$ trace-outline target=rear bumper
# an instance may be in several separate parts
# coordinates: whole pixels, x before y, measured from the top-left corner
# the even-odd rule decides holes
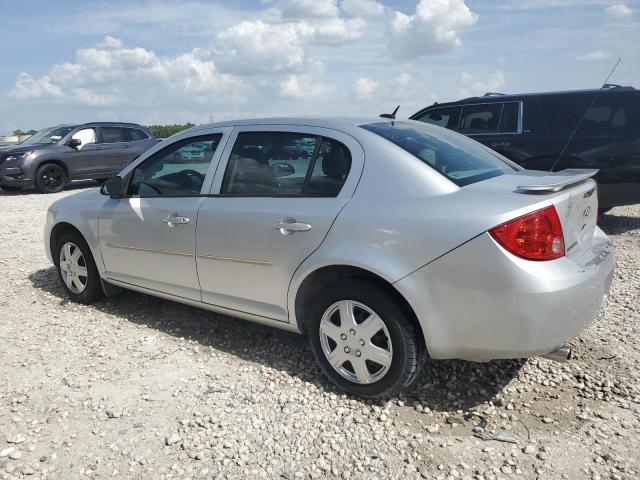
[[[553,261],[537,262],[523,260],[508,253],[493,240],[488,233],[479,236],[394,284],[412,306],[422,326],[428,350],[433,358],[457,358],[479,361],[504,358],[522,358],[550,352],[579,334],[597,316],[610,287],[615,262],[613,246],[601,229],[596,229],[591,250],[575,261],[564,257]]]

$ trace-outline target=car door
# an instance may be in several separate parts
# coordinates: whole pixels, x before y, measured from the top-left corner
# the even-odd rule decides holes
[[[97,143],[97,135],[94,127],[82,128],[72,133],[69,139],[80,140],[80,145],[76,147],[65,147],[69,149],[69,158],[71,167],[71,175],[72,179],[94,178],[101,170],[103,163],[104,155],[100,144]]]
[[[212,194],[204,202],[199,212],[196,242],[196,258],[203,302],[282,321],[288,321],[287,296],[290,281],[296,269],[323,241],[336,217],[352,196],[363,167],[364,153],[360,144],[348,135],[333,129],[275,126],[254,126],[237,128],[228,143],[212,187]]]
[[[517,147],[517,140],[522,131],[521,102],[517,101],[512,102],[472,104],[463,106],[459,126],[459,132],[468,136],[510,159],[514,159],[514,151]]]
[[[202,193],[210,191],[213,174],[220,158],[221,147],[230,129],[211,129],[205,134],[179,139],[124,171],[126,187],[126,198],[109,200],[100,213],[99,222],[100,245],[107,278],[128,284],[193,300],[201,299],[195,260],[195,235],[198,210],[205,199]],[[198,161],[186,162],[181,154],[196,142],[207,144],[209,153]]]
[[[117,126],[101,126],[99,129],[99,136],[104,155],[104,168],[106,174],[115,175],[128,165],[135,158],[139,155],[134,148],[131,147],[130,142],[126,141],[124,128]]]

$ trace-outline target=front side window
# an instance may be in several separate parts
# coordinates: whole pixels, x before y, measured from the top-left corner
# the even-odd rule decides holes
[[[519,168],[483,146],[477,142],[466,137],[447,130],[435,129],[431,126],[413,122],[395,121],[362,125],[361,127],[378,135],[395,144],[461,187],[486,179],[517,171]]]
[[[460,119],[461,107],[443,107],[430,110],[415,119],[419,121],[436,125],[450,129],[457,130],[459,121]]]
[[[133,172],[129,188],[129,195],[145,197],[164,196],[191,196],[200,194],[209,166],[223,134],[215,134],[190,138],[172,144],[156,153],[135,168]]]
[[[498,132],[500,118],[502,107],[501,103],[490,104],[468,105],[463,107],[459,131],[467,134],[482,133],[494,133]]]
[[[119,143],[125,141],[124,136],[123,128],[119,127],[101,127],[101,131],[102,141],[101,143]]]
[[[72,139],[80,140],[81,143],[78,149],[82,149],[87,145],[96,143],[95,129],[91,128],[87,128],[79,130],[72,135]]]
[[[514,102],[503,103],[502,110],[500,120],[499,133],[514,133],[518,132],[519,108],[520,103]]]

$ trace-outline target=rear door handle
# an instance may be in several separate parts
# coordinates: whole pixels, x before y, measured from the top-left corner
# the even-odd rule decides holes
[[[509,141],[503,141],[501,142],[497,142],[489,144],[490,147],[507,147],[511,145]]]
[[[306,223],[297,222],[295,218],[287,217],[281,220],[281,221],[274,224],[272,228],[279,230],[281,234],[286,235],[291,235],[297,232],[303,232],[311,230],[311,225]]]
[[[163,223],[164,222],[171,228],[175,227],[176,225],[189,223],[190,219],[188,217],[184,217],[175,215],[168,215],[167,217],[163,219]]]

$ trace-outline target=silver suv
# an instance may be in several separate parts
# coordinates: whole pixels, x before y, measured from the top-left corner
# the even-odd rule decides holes
[[[14,191],[32,185],[41,193],[51,193],[61,191],[70,180],[89,179],[101,180],[112,177],[147,150],[156,144],[157,140],[147,128],[132,123],[94,122],[78,125],[61,125],[41,130],[20,144],[6,147],[0,147],[0,187],[5,190]]]

